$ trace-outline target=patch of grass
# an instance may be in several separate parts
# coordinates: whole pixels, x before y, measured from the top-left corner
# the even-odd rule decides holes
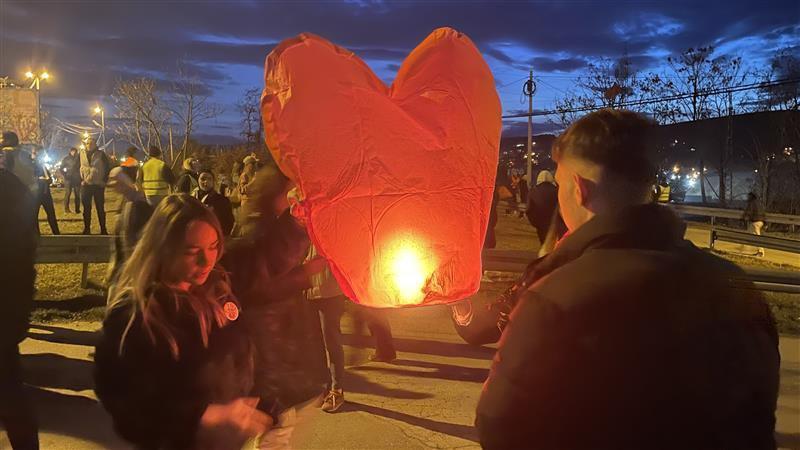
[[[76,312],[50,308],[36,309],[31,313],[31,322],[44,323],[51,323],[83,321],[92,322],[101,322],[105,316],[106,307],[94,307],[81,311]]]
[[[104,290],[100,287],[105,284],[107,264],[89,264],[89,286],[85,289],[80,287],[82,264],[36,264],[37,275],[35,284],[36,290],[35,300],[61,300],[70,299],[87,295],[104,295]]]
[[[733,253],[715,250],[708,250],[712,253],[720,257],[730,261],[740,266],[746,266],[753,267],[776,270],[798,271],[798,267],[787,264],[781,264],[762,258],[737,254]]]
[[[32,314],[31,321],[43,323],[56,322],[85,321],[102,321],[105,314],[106,304],[106,300],[104,295],[82,295],[70,299],[54,300],[37,300],[34,304],[35,309]]]
[[[65,190],[62,188],[51,188],[51,193],[53,198],[55,210],[60,232],[63,234],[79,234],[83,229],[83,223],[82,214],[73,213],[66,213],[64,209],[64,201]],[[105,194],[105,204],[107,228],[109,232],[113,232],[115,228],[118,216],[121,199],[120,195],[110,189],[106,189]],[[52,233],[46,219],[46,214],[43,208],[39,209],[39,226],[41,234],[48,235]],[[92,203],[92,217],[91,232],[94,234],[99,234],[99,227],[96,211]],[[70,208],[74,208],[74,202],[71,201]]]
[[[796,294],[772,292],[765,292],[764,294],[771,311],[776,321],[778,330],[781,334],[796,335],[800,335],[800,294]]]

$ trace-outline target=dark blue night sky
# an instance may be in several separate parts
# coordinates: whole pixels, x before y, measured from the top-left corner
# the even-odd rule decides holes
[[[746,63],[759,68],[780,48],[800,49],[800,0],[715,1],[382,1],[156,1],[152,0],[130,1],[16,1],[0,0],[0,75],[18,76],[30,68],[48,67],[55,75],[54,82],[44,87],[44,102],[55,116],[67,121],[90,124],[89,107],[97,101],[111,107],[110,94],[116,79],[147,76],[167,81],[180,58],[212,89],[214,101],[226,108],[222,116],[202,124],[199,132],[208,141],[230,140],[239,134],[239,117],[234,105],[245,89],[261,85],[264,58],[278,41],[305,31],[316,33],[356,52],[387,82],[391,81],[404,56],[436,27],[451,26],[469,35],[481,50],[494,73],[506,115],[528,107],[520,101],[521,85],[531,67],[539,78],[539,88],[534,100],[536,109],[552,109],[555,99],[569,90],[588,64],[604,58],[618,59],[626,50],[638,71],[659,71],[667,56],[690,47],[713,44],[720,54],[742,56]],[[544,118],[536,118],[536,131],[542,132],[554,129]],[[518,131],[507,121],[507,131]]]

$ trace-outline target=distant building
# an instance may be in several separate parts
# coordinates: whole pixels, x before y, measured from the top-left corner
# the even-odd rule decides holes
[[[0,131],[14,131],[22,144],[41,144],[41,132],[39,108],[39,94],[37,90],[15,86],[8,83],[1,83],[0,88]]]

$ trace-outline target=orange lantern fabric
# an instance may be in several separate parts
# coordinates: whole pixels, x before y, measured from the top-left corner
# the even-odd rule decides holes
[[[267,57],[261,109],[269,148],[282,171],[297,183],[303,199],[298,206],[314,245],[330,262],[333,273],[347,297],[366,306],[389,307],[450,303],[476,293],[481,279],[481,251],[487,227],[497,164],[501,124],[501,108],[490,69],[470,39],[452,28],[439,28],[429,35],[404,61],[393,84],[388,88],[360,58],[320,37],[307,33],[280,43]]]

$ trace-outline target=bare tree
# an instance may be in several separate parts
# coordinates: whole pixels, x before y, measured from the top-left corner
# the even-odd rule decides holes
[[[668,57],[667,69],[662,73],[650,73],[641,79],[638,87],[643,95],[648,98],[664,97],[669,100],[652,104],[649,111],[660,123],[669,123],[683,121],[695,121],[729,114],[727,97],[723,94],[716,94],[712,92],[742,84],[745,78],[749,75],[749,71],[743,68],[741,57],[714,56],[714,46],[706,47],[690,48],[680,54]],[[669,99],[680,95],[680,98]]]
[[[662,73],[651,73],[644,77],[639,84],[640,93],[649,98],[662,98],[666,100],[650,104],[648,112],[662,123],[672,123],[682,121],[697,121],[714,117],[732,116],[741,108],[738,103],[734,104],[732,94],[718,92],[742,84],[750,74],[749,70],[744,68],[741,57],[715,56],[715,50],[713,46],[690,48],[679,54],[668,58],[668,68]],[[734,145],[732,123],[729,123],[728,136],[724,144],[718,150],[718,158],[714,161],[719,177],[718,191],[720,203],[726,204],[726,176]],[[704,174],[705,170],[703,161],[700,171]]]
[[[162,135],[169,122],[171,115],[165,101],[157,90],[156,81],[148,78],[141,78],[133,80],[117,82],[112,97],[115,105],[118,124],[115,128],[115,132],[123,137],[129,142],[146,151],[151,145],[155,145],[163,149]]]
[[[210,102],[210,93],[206,85],[194,76],[183,61],[178,62],[177,76],[173,85],[171,108],[172,114],[179,122],[183,129],[183,139],[178,157],[170,163],[174,169],[177,162],[186,157],[192,134],[199,122],[219,116],[223,110],[220,105]]]
[[[631,62],[630,57],[626,54],[616,60],[604,59],[596,63],[589,64],[586,76],[579,77],[576,83],[577,89],[555,100],[555,109],[558,113],[559,124],[566,127],[587,112],[574,110],[587,110],[603,108],[618,108],[635,97],[638,85],[637,72]]]
[[[776,81],[793,80],[800,79],[800,51],[795,48],[783,48],[772,57],[768,68],[757,73],[762,85],[758,92],[758,98],[756,102],[757,110],[762,111],[787,110],[800,110],[800,83],[773,85]]]
[[[590,110],[598,107],[596,102],[591,98],[583,94],[579,93],[573,91],[560,98],[555,99],[554,109],[557,113],[557,122],[551,120],[551,122],[561,126],[566,129],[576,120],[586,113],[584,110]]]
[[[762,86],[758,91],[756,99],[753,103],[755,111],[800,111],[800,83],[779,84],[775,85],[776,81],[795,80],[800,79],[800,52],[795,48],[784,48],[777,51],[775,55],[770,59],[769,66],[764,70],[757,73]],[[797,113],[782,114],[780,123],[776,124],[774,134],[778,139],[778,147],[768,154],[775,155],[780,160],[784,160],[792,165],[792,172],[796,185],[800,185],[800,144],[800,120]],[[771,186],[773,180],[765,179],[761,182],[767,186]],[[764,155],[757,153],[758,160],[763,160]],[[773,175],[769,172],[763,175],[764,177]]]
[[[241,114],[242,118],[241,123],[242,129],[240,134],[245,140],[249,149],[253,151],[263,145],[263,123],[261,119],[260,105],[261,97],[261,89],[256,87],[247,89],[237,103],[237,107]]]
[[[765,144],[759,136],[753,134],[751,137],[751,144],[745,147],[745,151],[756,167],[755,171],[756,179],[756,187],[759,200],[765,209],[769,208],[772,196],[771,185],[775,168],[779,161],[776,161],[781,155],[772,148]]]

